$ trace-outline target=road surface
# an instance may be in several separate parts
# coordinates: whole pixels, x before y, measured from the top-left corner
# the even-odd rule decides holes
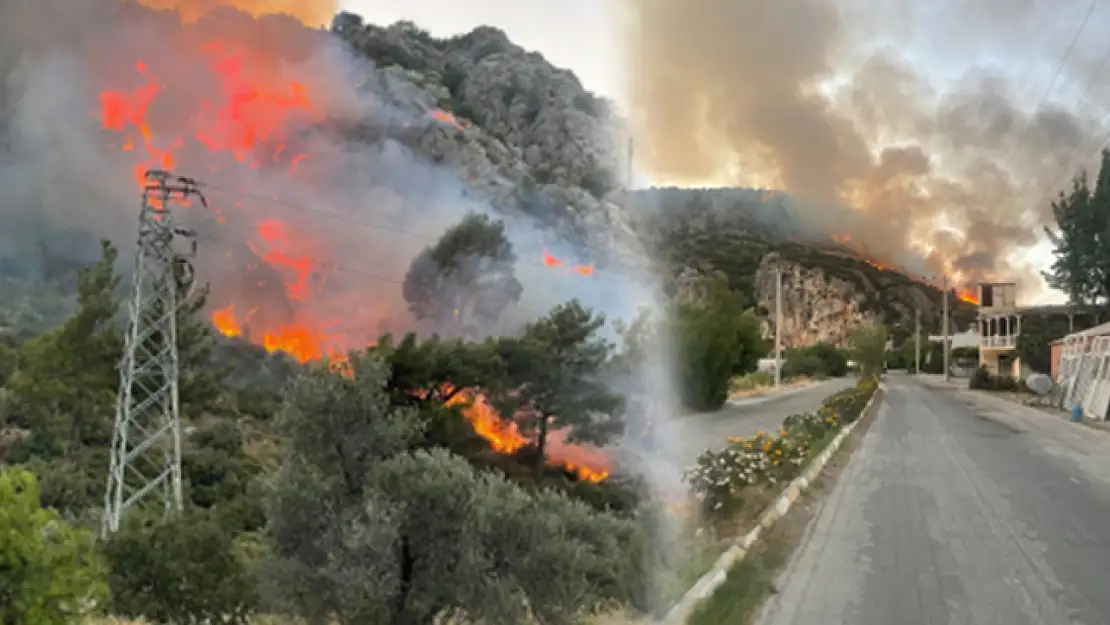
[[[666,425],[660,435],[673,445],[669,452],[677,457],[682,466],[691,466],[699,455],[707,449],[719,449],[725,446],[729,437],[746,437],[754,435],[761,431],[774,431],[778,429],[784,418],[792,414],[816,411],[824,398],[856,383],[856,378],[850,377],[829,380],[796,390],[766,396],[727,406],[716,413],[683,416]]]
[[[1110,433],[966,390],[937,390],[909,377],[892,375],[887,378],[888,393],[879,414],[835,486],[827,493],[815,519],[758,621],[762,625],[1102,625],[1110,623]]]

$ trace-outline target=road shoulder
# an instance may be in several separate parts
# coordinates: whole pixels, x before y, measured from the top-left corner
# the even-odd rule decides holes
[[[1030,438],[1035,447],[1082,472],[1088,479],[1110,485],[1110,432],[1100,428],[1093,428],[1083,423],[1076,423],[1033,407],[1025,406],[985,392],[966,389],[948,385],[939,385],[931,381],[923,381],[923,385],[938,392],[952,393],[959,400],[969,406],[977,416],[989,420]]]
[[[813,478],[806,481],[806,488],[799,490],[793,502],[785,512],[771,515],[772,521],[764,525],[765,530],[731,566],[720,585],[694,611],[686,622],[690,625],[743,625],[751,622],[761,608],[777,591],[779,574],[783,574],[796,549],[804,543],[808,528],[818,512],[823,495],[827,493],[851,461],[854,454],[878,415],[883,403],[885,388],[879,388],[872,402],[854,427]]]

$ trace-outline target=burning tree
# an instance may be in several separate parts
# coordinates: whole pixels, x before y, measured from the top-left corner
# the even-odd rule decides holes
[[[638,531],[633,524],[548,490],[530,492],[495,474],[477,471],[462,458],[442,449],[418,451],[425,426],[416,410],[392,405],[387,389],[390,370],[376,355],[352,357],[353,378],[330,375],[322,368],[293,382],[276,425],[288,441],[287,452],[266,501],[274,561],[264,569],[279,606],[314,623],[432,623],[438,616],[463,614],[470,622],[513,623],[571,623],[573,616],[611,599],[625,600],[638,583]]]
[[[438,330],[457,336],[477,331],[495,321],[509,304],[518,300],[524,289],[514,274],[515,254],[505,232],[504,222],[480,214],[470,214],[441,237],[436,244],[425,249],[414,258],[403,284],[403,295],[416,319],[432,322]]]
[[[608,389],[602,378],[614,352],[614,346],[596,334],[605,324],[605,316],[591,312],[575,300],[554,309],[547,316],[528,325],[521,338],[500,340],[501,351],[506,364],[508,392],[504,394],[503,414],[513,414],[522,431],[534,439],[537,453],[536,466],[538,472],[546,460],[549,437],[555,431],[565,432],[567,441],[604,445],[623,432],[624,424],[620,417],[625,400]]]

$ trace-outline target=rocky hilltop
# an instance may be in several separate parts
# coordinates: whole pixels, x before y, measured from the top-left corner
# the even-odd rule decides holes
[[[582,252],[601,265],[610,262],[635,265],[642,255],[625,210],[610,198],[626,168],[620,126],[610,103],[587,91],[572,72],[552,66],[539,54],[514,45],[501,30],[486,26],[450,39],[437,39],[407,21],[384,27],[365,23],[357,16],[343,12],[333,22],[333,30],[357,53],[373,61],[375,75],[367,83],[394,106],[410,110],[443,110],[457,120],[431,132],[416,129],[393,136],[438,163],[455,164],[473,193],[486,197],[498,210],[531,214],[582,247]]]

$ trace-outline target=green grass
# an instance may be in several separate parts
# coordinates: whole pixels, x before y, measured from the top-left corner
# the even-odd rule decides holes
[[[755,548],[740,562],[730,569],[725,580],[708,600],[701,603],[687,621],[688,625],[739,625],[748,621],[766,598],[775,591],[774,581],[777,573],[787,563],[790,547],[780,541],[768,541]]]

